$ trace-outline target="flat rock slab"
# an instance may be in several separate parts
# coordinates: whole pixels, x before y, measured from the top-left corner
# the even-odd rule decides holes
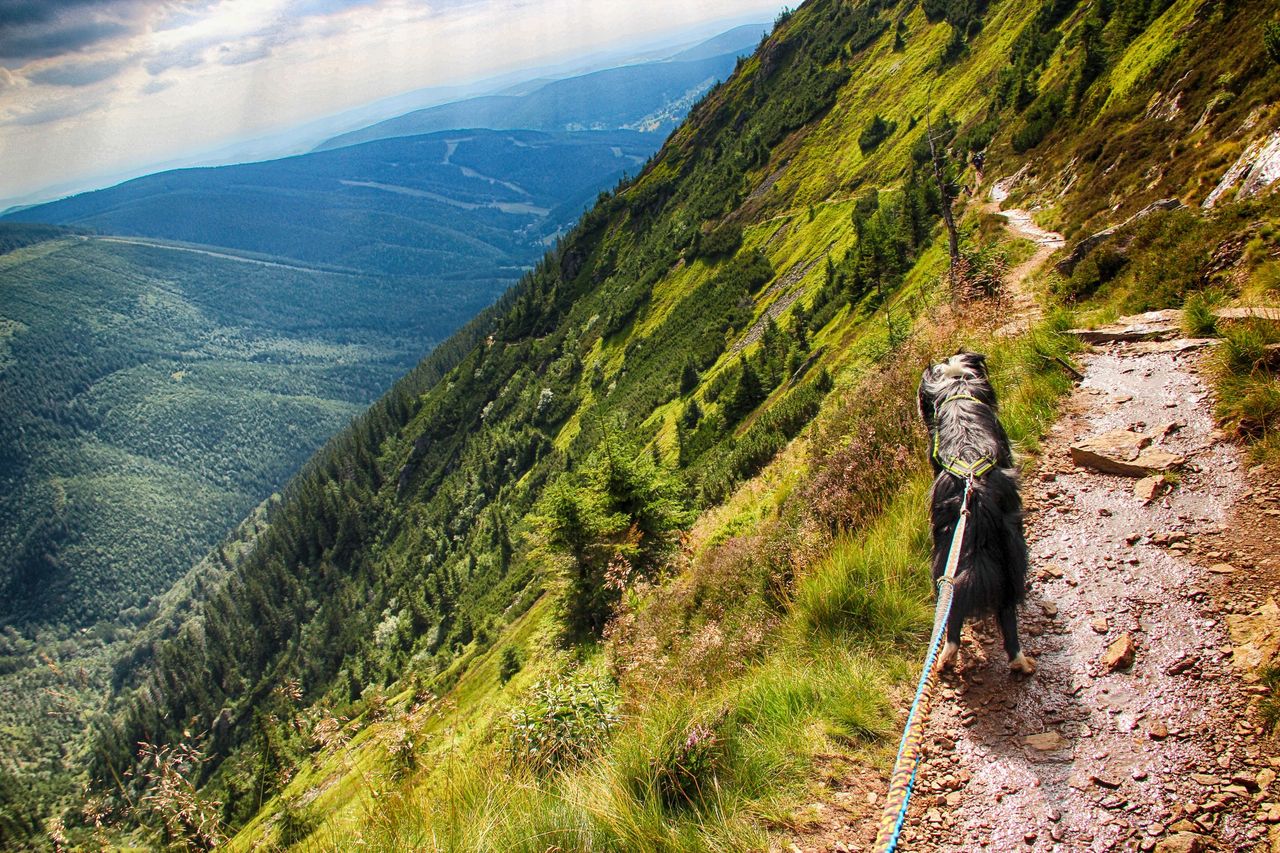
[[[1150,341],[1142,341],[1134,343],[1131,348],[1135,354],[1171,353],[1180,353],[1218,345],[1221,340],[1214,338],[1178,338],[1170,340]]]
[[[1185,464],[1185,458],[1173,453],[1149,447],[1155,436],[1129,429],[1117,429],[1071,444],[1069,451],[1074,465],[1113,475],[1146,478],[1158,473],[1171,470]]]
[[[1220,321],[1235,321],[1253,319],[1280,323],[1280,307],[1266,306],[1246,306],[1240,307],[1218,309],[1213,312],[1215,318]]]
[[[1067,332],[1088,343],[1098,344],[1124,342],[1170,341],[1181,336],[1182,312],[1176,308],[1123,317],[1112,323],[1103,325],[1093,329],[1072,329]]]
[[[1053,730],[1048,730],[1044,732],[1024,736],[1023,741],[1025,745],[1039,751],[1048,752],[1060,750],[1070,745],[1068,741],[1059,733]]]
[[[1256,682],[1261,669],[1280,663],[1280,608],[1274,599],[1270,599],[1250,614],[1233,614],[1227,616],[1232,644],[1232,661],[1246,681]]]

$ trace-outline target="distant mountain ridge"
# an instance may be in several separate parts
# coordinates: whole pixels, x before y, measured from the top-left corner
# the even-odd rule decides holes
[[[630,129],[657,133],[674,129],[690,106],[718,80],[724,80],[732,73],[739,57],[751,53],[768,26],[754,23],[735,28],[665,59],[612,68],[564,79],[550,81],[530,91],[477,97],[418,110],[328,139],[315,148],[316,152],[374,140],[461,128],[532,129],[549,131]]]

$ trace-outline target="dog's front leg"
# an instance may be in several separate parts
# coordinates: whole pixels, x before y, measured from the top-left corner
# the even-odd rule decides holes
[[[946,643],[938,659],[937,664],[940,670],[948,670],[953,667],[959,650],[962,630],[964,621],[964,615],[953,611],[948,621]]]

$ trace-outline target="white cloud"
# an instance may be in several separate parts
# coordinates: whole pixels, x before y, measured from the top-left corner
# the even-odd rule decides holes
[[[24,62],[0,75],[0,199],[23,196],[45,186],[144,169],[150,164],[197,157],[198,152],[275,132],[387,97],[429,87],[454,85],[656,39],[701,24],[749,15],[768,20],[783,4],[766,0],[277,0],[59,0],[42,3],[20,30],[29,41]],[[9,6],[18,7],[28,0],[0,0],[0,18]],[[72,86],[76,97],[57,97]]]

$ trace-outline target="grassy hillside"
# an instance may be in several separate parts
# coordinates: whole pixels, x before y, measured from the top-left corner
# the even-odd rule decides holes
[[[626,173],[635,173],[661,141],[657,136],[630,132],[582,133],[495,132],[478,130],[383,140],[348,148],[258,163],[164,172],[10,214],[9,220],[70,225],[116,235],[141,236],[227,247],[346,271],[470,282],[488,291],[516,277],[545,251],[546,241],[573,223],[601,189],[613,185]]]
[[[1275,130],[1276,68],[1262,37],[1275,5],[1007,0],[991,4],[810,1],[782,19],[758,52],[700,104],[639,177],[601,200],[527,278],[325,449],[290,486],[252,551],[159,642],[135,646],[92,768],[105,804],[139,838],[203,841],[226,831],[237,848],[303,845],[319,849],[762,849],[773,833],[800,825],[811,786],[830,765],[884,768],[928,617],[926,467],[913,393],[918,370],[935,354],[967,343],[990,353],[1006,426],[1022,452],[1033,455],[1069,381],[1052,358],[1066,354],[1069,311],[1150,300],[1176,304],[1214,284],[1232,296],[1253,280],[1274,301],[1269,254],[1243,241],[1223,276],[1217,238],[1274,229],[1275,196],[1204,215],[1189,211],[1152,218],[1131,256],[1040,283],[1059,308],[1019,337],[995,337],[1008,307],[993,298],[955,306],[940,215],[954,194],[968,293],[998,297],[999,273],[1029,254],[980,205],[995,177],[1013,177],[1014,196],[1072,236],[1124,219],[1154,197],[1177,196],[1196,206],[1236,151]],[[195,751],[204,759],[151,762],[152,773],[194,790],[187,823],[136,780],[117,784],[141,741]],[[1095,163],[1076,149],[1098,131],[1131,142],[1088,184],[1078,177]],[[1147,246],[1165,247],[1178,261],[1162,274]],[[1230,79],[1187,73],[1231,61]],[[1177,94],[1177,111],[1151,107]],[[1224,51],[1218,33],[1239,33]]]

